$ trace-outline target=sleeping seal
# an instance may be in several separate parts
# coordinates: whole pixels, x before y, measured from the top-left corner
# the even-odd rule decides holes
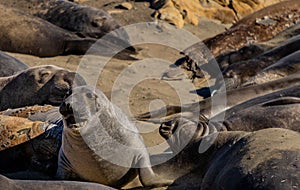
[[[138,175],[141,182],[144,186],[163,186],[171,183],[169,181],[165,181],[155,174],[152,170],[148,153],[142,138],[134,125],[130,122],[125,114],[117,107],[110,102],[101,91],[89,86],[83,86],[72,89],[71,95],[69,95],[60,107],[60,112],[63,116],[64,125],[62,141],[62,146],[60,150],[58,163],[57,178],[68,180],[81,180],[95,182],[116,187],[121,187],[129,182]]]
[[[171,173],[181,170],[186,171],[186,167],[175,167],[178,166],[183,166],[184,162],[188,161],[188,165],[187,177],[183,176],[177,176],[176,182],[181,189],[186,188],[185,184],[193,184],[192,188],[204,190],[215,189],[236,189],[288,189],[299,188],[300,180],[300,171],[298,167],[300,164],[300,148],[299,141],[300,137],[299,133],[291,130],[278,128],[266,129],[253,132],[231,131],[219,132],[208,135],[204,133],[201,126],[198,126],[188,120],[181,120],[181,124],[167,123],[163,124],[160,128],[160,132],[174,151],[178,150],[177,154],[171,162],[164,165],[169,165],[169,169],[160,172]],[[191,138],[187,146],[181,147],[186,138]],[[209,145],[207,150],[203,150],[203,145]]]
[[[74,72],[69,71],[65,69],[54,66],[40,66],[36,67],[29,68],[21,72],[11,76],[7,77],[0,77],[0,110],[4,110],[10,108],[15,108],[27,106],[31,106],[37,104],[42,105],[47,104],[59,106],[64,97],[66,92],[74,85],[76,86],[85,85],[84,79]]]
[[[279,79],[295,73],[300,71],[300,50],[297,51],[281,59],[275,63],[267,67],[260,71],[254,76],[249,78],[242,86],[246,86],[255,84],[259,84],[273,80]]]
[[[231,89],[240,87],[244,83],[251,77],[255,76],[258,72],[267,67],[275,63],[281,59],[299,50],[300,34],[279,45],[279,46],[272,49],[258,56],[248,60],[240,62],[237,62],[228,66],[221,74],[217,77],[214,88],[219,91],[225,90],[223,88],[219,89],[219,81],[223,83],[222,78],[225,82],[226,90],[230,90]],[[294,56],[293,60],[294,59],[298,60]]]
[[[12,8],[8,8],[0,4],[0,9],[2,10],[0,13],[0,18],[6,18],[0,20],[0,49],[4,51],[14,52],[34,55],[42,57],[46,57],[67,54],[83,54],[97,41],[90,39],[83,39],[72,33],[37,17],[34,17]]]
[[[169,105],[160,109],[149,112],[143,113],[134,117],[138,120],[160,123],[166,119],[168,120],[173,117],[177,117],[179,113],[180,114],[187,114],[188,113],[193,114],[188,117],[199,118],[199,113],[203,114],[206,118],[210,118],[234,106],[251,99],[284,89],[289,87],[298,86],[300,83],[300,73],[298,73],[276,80],[261,84],[257,85],[249,86],[231,90],[226,92],[226,97],[227,101],[226,106],[222,105],[213,105],[213,101],[222,99],[225,96],[221,93],[216,95],[205,99],[195,103],[182,105],[182,106]]]
[[[296,0],[288,0],[264,8],[247,16],[240,20],[236,23],[228,30],[211,38],[206,39],[202,42],[207,46],[203,49],[202,43],[197,43],[186,49],[183,53],[185,56],[186,61],[185,61],[187,65],[195,65],[200,68],[204,64],[211,58],[206,55],[211,55],[217,56],[221,53],[225,53],[225,52],[238,49],[248,44],[262,42],[270,40],[282,31],[296,24],[300,19],[300,1]],[[211,54],[206,54],[205,48],[208,48],[211,52]]]

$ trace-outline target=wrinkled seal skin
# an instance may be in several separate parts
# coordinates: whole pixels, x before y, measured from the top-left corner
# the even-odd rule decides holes
[[[223,94],[216,94],[215,96],[207,98],[201,101],[195,103],[178,106],[173,106],[169,105],[160,109],[145,113],[135,116],[136,119],[145,121],[161,123],[162,118],[168,116],[167,120],[168,119],[175,117],[180,113],[184,114],[185,113],[191,113],[192,115],[188,117],[199,118],[199,113],[203,114],[205,117],[210,118],[234,106],[251,99],[284,89],[289,87],[296,86],[300,85],[300,72],[292,75],[276,80],[261,84],[257,85],[249,86],[231,90],[226,92],[227,103],[224,109],[224,105],[215,105],[212,109],[212,103],[213,99],[218,100],[223,97]],[[198,108],[200,107],[200,113],[198,109]]]
[[[95,42],[95,40],[89,39],[81,39],[76,35],[72,33],[54,25],[40,18],[31,16],[22,12],[18,10],[0,5],[1,10],[0,17],[5,18],[0,20],[0,36],[1,40],[0,45],[0,49],[4,51],[14,52],[34,55],[42,57],[47,57],[68,54],[84,54]]]
[[[64,129],[62,141],[62,146],[59,155],[58,168],[56,176],[58,179],[73,180],[81,180],[95,182],[116,187],[120,187],[126,184],[132,180],[139,174],[141,183],[145,186],[164,186],[170,184],[170,181],[165,181],[154,174],[151,168],[149,156],[144,144],[143,140],[136,128],[128,119],[126,115],[109,101],[101,91],[89,86],[83,86],[72,89],[72,93],[66,98],[60,108],[60,112],[64,118]],[[122,163],[128,163],[128,167],[117,164],[113,159],[118,159]],[[108,158],[102,157],[107,154]],[[101,154],[99,154],[99,147],[101,150]],[[124,146],[129,148],[124,150]],[[124,145],[121,149],[120,144]]]
[[[18,72],[26,69],[30,67],[29,66],[17,59],[1,51],[0,52],[0,77],[10,76],[15,74]]]
[[[41,105],[48,104],[56,106],[60,105],[65,95],[72,87],[72,85],[76,86],[85,85],[84,79],[75,73],[59,67],[48,65],[50,66],[43,66],[33,67],[11,76],[7,77],[0,77],[0,110],[4,110],[10,108],[15,108],[27,106],[32,106],[36,104]]]
[[[204,40],[203,42],[210,51],[213,56],[216,56],[227,51],[233,50],[237,50],[242,47],[248,44],[255,42],[263,42],[271,39],[277,34],[291,26],[297,23],[300,19],[300,2],[297,0],[288,0],[269,6],[247,16],[240,20],[229,29],[225,32],[208,39]],[[191,65],[196,65],[200,66],[207,62],[204,58],[208,55],[202,53],[203,49],[202,44],[195,44],[188,48],[183,52],[186,57],[187,64]],[[264,19],[264,17],[268,17],[272,22],[269,24],[259,24],[257,19]]]
[[[67,181],[49,181],[29,180],[13,180],[6,177],[2,175],[0,175],[0,187],[1,189],[12,190],[25,190],[29,189],[34,190],[50,190],[65,189],[65,190],[69,189],[76,190],[113,190],[113,188],[109,187],[99,184],[85,182]]]
[[[220,84],[218,84],[223,78],[225,82],[226,90],[230,90],[231,89],[240,87],[244,83],[251,77],[255,76],[258,72],[267,67],[275,63],[281,59],[299,50],[300,34],[286,41],[282,44],[252,59],[232,64],[225,69],[217,78],[216,83],[214,88],[220,90],[224,90],[223,88],[219,89]],[[294,57],[292,59],[296,60],[298,58]]]
[[[180,160],[189,161],[190,169],[193,173],[190,175],[197,175],[198,179],[198,186],[193,188],[208,189],[288,189],[299,188],[300,176],[300,171],[298,167],[300,163],[299,156],[300,156],[299,133],[291,130],[277,128],[271,129],[265,129],[253,132],[247,132],[235,131],[214,133],[210,135],[202,137],[202,132],[198,134],[197,126],[187,120],[181,125],[171,125],[174,123],[165,123],[160,127],[160,131],[168,142],[171,148],[177,148],[186,137],[182,134],[187,134],[189,130],[195,133],[188,145],[183,148],[175,157],[173,161],[177,161],[180,166]],[[202,153],[197,152],[201,144],[210,143],[208,149]],[[213,136],[216,138],[212,143],[210,140]],[[189,179],[181,183],[187,183]],[[180,131],[185,129],[185,133]],[[180,168],[182,171],[186,168]],[[170,166],[170,170],[174,169]]]

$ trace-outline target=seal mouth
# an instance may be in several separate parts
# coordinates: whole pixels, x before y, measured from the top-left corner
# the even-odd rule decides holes
[[[63,117],[65,122],[65,126],[72,129],[78,129],[83,127],[87,125],[88,120],[87,118],[77,117],[74,116],[74,112],[72,107],[71,104],[70,104],[63,102],[60,107],[59,110]]]
[[[76,129],[74,130],[82,128],[86,126],[88,121],[87,119],[77,119],[73,116],[75,115],[67,115],[69,116],[64,116],[64,119],[67,127],[71,129]]]

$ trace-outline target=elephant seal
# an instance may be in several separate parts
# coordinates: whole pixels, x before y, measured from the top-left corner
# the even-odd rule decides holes
[[[222,70],[223,70],[230,65],[234,63],[244,61],[250,59],[259,55],[277,46],[287,40],[300,34],[300,23],[298,23],[282,31],[273,38],[270,40],[264,42],[248,44],[249,45],[244,46],[237,50],[229,51],[222,53],[217,56],[216,55],[216,60],[222,72]]]
[[[221,74],[217,77],[215,86],[213,87],[217,90],[220,91],[224,90],[222,86],[220,90],[220,86],[219,81],[222,81],[223,78],[225,82],[226,91],[234,88],[238,88],[244,83],[251,77],[255,76],[258,72],[267,67],[275,63],[281,59],[299,50],[300,34],[286,41],[282,44],[252,59],[232,64],[225,69]],[[296,59],[295,57],[292,59]]]
[[[36,105],[37,104],[41,105],[48,104],[56,106],[60,105],[67,91],[72,88],[72,85],[77,86],[86,84],[83,78],[74,72],[69,71],[65,69],[54,66],[43,66],[33,67],[11,76],[7,77],[0,77],[0,110],[4,110],[10,108],[16,108],[20,107]]]
[[[0,52],[0,77],[3,77],[13,75],[20,71],[24,70],[28,68],[29,68],[29,66],[17,59],[1,51]]]
[[[2,175],[0,175],[0,187],[1,189],[12,190],[25,190],[29,189],[34,190],[52,190],[63,189],[68,190],[66,189],[79,190],[113,190],[113,188],[99,184],[93,183],[84,182],[70,181],[52,181],[32,180],[13,180],[6,177]]]
[[[5,18],[0,20],[0,38],[2,39],[0,43],[0,49],[4,51],[14,52],[34,55],[42,57],[47,57],[68,54],[85,54],[88,49],[96,42],[94,39],[83,39],[72,33],[54,25],[46,21],[36,17],[31,16],[20,11],[12,8],[8,8],[2,5],[0,5],[1,10],[0,17]]]
[[[199,118],[199,113],[203,114],[206,118],[210,118],[234,106],[251,99],[284,89],[289,87],[298,86],[300,81],[300,73],[298,73],[276,80],[261,84],[257,85],[249,86],[231,90],[226,92],[226,106],[220,105],[215,105],[212,108],[212,103],[214,100],[219,100],[224,98],[224,95],[221,93],[216,95],[194,103],[190,104],[186,104],[181,106],[177,106],[169,105],[160,109],[145,113],[135,116],[136,120],[147,121],[156,123],[160,123],[166,119],[170,119],[173,117],[177,117],[179,113],[184,115],[193,114],[188,117]]]
[[[260,71],[254,76],[249,78],[242,86],[246,86],[255,84],[259,84],[273,80],[274,80],[293,74],[300,71],[300,50],[297,51],[281,59],[275,63],[267,67]]]
[[[198,130],[199,126],[189,123],[190,121],[186,120],[181,122],[181,125],[173,125],[173,123],[165,123],[160,128],[160,132],[168,142],[171,148],[177,150],[179,146],[181,149],[171,162],[165,164],[170,166],[166,172],[171,173],[176,171],[176,166],[181,165],[181,161],[188,161],[190,176],[195,175],[196,183],[189,183],[199,185],[192,187],[204,190],[209,189],[289,189],[299,188],[300,176],[300,171],[298,167],[300,163],[299,156],[300,156],[299,133],[291,130],[278,128],[266,129],[253,132],[229,131],[213,133],[206,136],[202,136],[202,130]],[[182,183],[181,188],[184,188],[186,184],[192,177],[186,178],[182,181],[179,180],[184,177],[180,177],[174,181],[178,184]],[[180,147],[183,140],[186,141],[186,138],[192,138],[185,147]],[[177,167],[177,171],[186,169],[183,167]],[[209,148],[203,151],[203,145]]]
[[[269,6],[251,14],[247,16],[240,20],[236,23],[230,28],[226,31],[211,38],[207,39],[200,43],[196,43],[182,52],[186,56],[186,65],[195,65],[198,67],[206,63],[211,59],[210,55],[217,56],[221,53],[233,50],[237,50],[242,47],[248,44],[262,42],[270,40],[282,31],[292,26],[297,23],[300,19],[300,15],[298,14],[300,10],[300,2],[297,0],[288,0]],[[206,53],[206,49],[210,50],[209,54]]]
[[[102,10],[87,6],[80,5],[72,2],[61,0],[54,0],[46,1],[37,1],[42,2],[34,6],[36,9],[34,15],[39,17],[49,22],[67,30],[75,32],[81,36],[96,38],[99,38],[110,32],[115,30],[121,27],[108,13]],[[123,35],[124,39],[129,39],[128,34],[124,31],[124,33],[119,35]]]
[[[117,107],[108,100],[102,92],[90,86],[80,86],[72,89],[69,96],[65,99],[60,107],[60,112],[63,116],[64,127],[63,131],[62,145],[59,155],[58,168],[56,176],[59,179],[70,180],[74,179],[95,182],[115,187],[120,187],[128,183],[138,175],[141,182],[144,186],[164,186],[171,183],[169,181],[165,181],[154,173],[151,167],[149,156],[144,144],[143,140],[136,128],[128,119],[126,115]]]
[[[100,38],[109,33],[110,35],[103,39],[111,46],[115,43],[123,47],[127,47],[126,49],[127,53],[132,54],[137,54],[137,50],[132,46],[129,41],[129,37],[127,33],[109,14],[102,10],[87,6],[80,5],[75,3],[63,0],[20,0],[17,4],[9,1],[2,5],[12,8],[17,8],[22,11],[33,16],[38,17],[51,23],[59,27],[71,32],[81,38]],[[94,40],[90,40],[92,44]]]

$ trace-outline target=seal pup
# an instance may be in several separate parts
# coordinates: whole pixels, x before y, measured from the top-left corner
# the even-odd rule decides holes
[[[3,77],[13,75],[20,71],[24,70],[30,67],[28,65],[13,57],[1,51],[0,52],[0,77]]]
[[[0,175],[0,187],[1,189],[12,190],[25,190],[29,189],[34,190],[52,190],[63,189],[68,190],[66,189],[79,190],[115,190],[112,188],[104,185],[93,183],[86,182],[70,181],[52,181],[32,180],[13,180],[6,177],[2,175]]]
[[[191,104],[187,104],[179,106],[172,105],[168,105],[160,109],[144,113],[134,117],[138,120],[152,122],[156,123],[160,123],[164,120],[168,120],[172,118],[176,117],[180,114],[188,115],[188,117],[199,118],[199,113],[203,114],[206,118],[210,118],[234,106],[251,99],[284,89],[290,87],[294,86],[298,86],[300,81],[300,73],[298,73],[276,80],[261,84],[257,85],[249,86],[231,90],[226,92],[226,105],[215,105],[212,108],[212,103],[214,100],[219,100],[224,98],[224,95],[221,93],[216,95],[197,102]]]
[[[54,66],[49,65],[47,66],[40,66],[29,68],[21,72],[11,76],[7,77],[0,77],[0,110],[4,110],[10,108],[15,108],[27,106],[37,105],[51,104],[49,105],[59,106],[63,99],[67,91],[72,88],[72,85],[77,86],[84,85],[86,84],[83,78],[74,72],[69,71],[65,69]]]
[[[173,160],[172,164],[167,172],[173,173],[177,161],[179,166],[182,160],[189,161],[188,165],[191,172],[190,176],[196,175],[197,186],[193,188],[208,189],[255,189],[259,188],[266,189],[287,189],[298,188],[300,180],[300,171],[297,166],[300,164],[299,158],[300,154],[299,137],[299,133],[291,130],[278,128],[266,129],[253,132],[231,131],[219,132],[208,135],[203,135],[203,130],[199,130],[199,126],[195,125],[188,120],[183,120],[180,125],[174,125],[174,123],[165,123],[160,128],[160,132],[167,141],[171,148],[178,151]],[[187,178],[181,182],[179,177],[175,182],[178,184],[182,183],[182,189],[191,178]],[[182,148],[182,142],[188,140],[185,138],[190,138],[189,144]],[[186,170],[182,166],[176,170]],[[203,149],[206,144],[208,149]]]
[[[129,182],[138,175],[143,186],[165,186],[172,182],[164,180],[155,174],[151,168],[150,159],[142,138],[134,125],[129,120],[125,114],[117,107],[110,102],[101,91],[89,86],[80,86],[72,89],[69,96],[65,99],[60,107],[60,112],[63,116],[64,127],[63,131],[62,145],[59,155],[58,168],[56,176],[59,179],[70,180],[74,179],[95,182],[116,187],[121,187]]]

